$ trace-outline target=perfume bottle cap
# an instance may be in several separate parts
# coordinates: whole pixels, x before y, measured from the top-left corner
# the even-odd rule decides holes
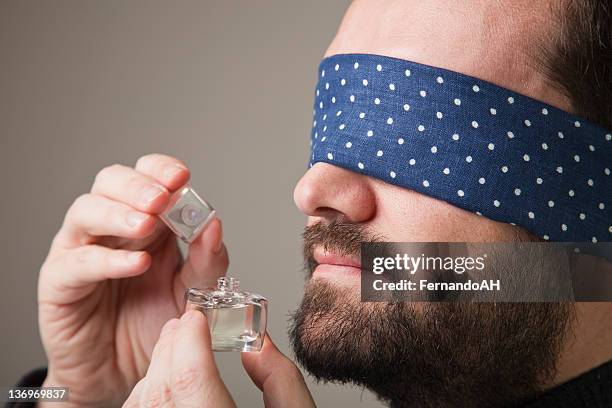
[[[204,221],[205,215],[201,208],[199,208],[192,204],[186,204],[181,210],[181,219],[186,226],[194,227],[198,225]]]
[[[178,236],[185,242],[190,243],[194,241],[216,215],[216,211],[210,204],[200,197],[190,185],[188,183],[172,194],[167,207],[159,216],[166,225]]]

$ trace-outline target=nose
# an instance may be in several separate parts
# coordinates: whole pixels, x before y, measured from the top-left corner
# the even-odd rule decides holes
[[[294,200],[297,206],[304,214],[314,217],[321,217],[331,221],[340,221],[358,223],[364,222],[374,217],[376,210],[376,202],[373,187],[367,177],[326,163],[317,163],[307,171],[297,184],[294,191]]]

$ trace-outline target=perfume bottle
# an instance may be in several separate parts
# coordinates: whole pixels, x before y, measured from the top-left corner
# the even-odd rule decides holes
[[[260,351],[263,345],[266,327],[268,300],[261,295],[240,290],[238,280],[230,277],[220,277],[217,282],[217,287],[205,289],[190,288],[186,290],[186,310],[196,309],[205,314],[207,318],[212,340],[212,350],[217,351]]]
[[[171,197],[168,206],[159,216],[168,227],[186,243],[190,243],[198,237],[198,236],[215,216],[216,212],[213,207],[198,195],[188,183],[175,192]]]

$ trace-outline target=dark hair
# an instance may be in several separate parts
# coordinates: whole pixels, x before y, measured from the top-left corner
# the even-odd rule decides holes
[[[608,0],[564,0],[554,5],[554,13],[559,35],[551,39],[545,39],[538,50],[539,54],[536,59],[552,85],[563,93],[571,101],[573,113],[580,115],[608,129],[612,127],[612,3]]]

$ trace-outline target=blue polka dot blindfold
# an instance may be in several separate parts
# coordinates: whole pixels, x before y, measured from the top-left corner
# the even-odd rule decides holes
[[[311,166],[318,162],[326,162],[431,196],[490,219],[521,226],[547,240],[571,242],[609,241],[612,236],[611,181],[612,133],[583,119],[528,97],[479,79],[443,69],[383,56],[355,54],[327,57],[320,64],[311,141]]]

